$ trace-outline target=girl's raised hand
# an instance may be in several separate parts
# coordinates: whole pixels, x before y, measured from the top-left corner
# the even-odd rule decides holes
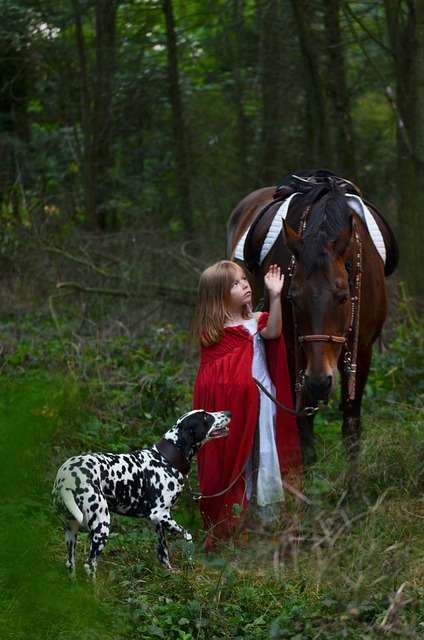
[[[268,272],[264,278],[264,283],[270,294],[280,295],[283,288],[284,282],[284,274],[282,274],[281,269],[278,265],[271,265]]]

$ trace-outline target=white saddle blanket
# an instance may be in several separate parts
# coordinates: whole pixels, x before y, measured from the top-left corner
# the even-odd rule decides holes
[[[386,262],[386,249],[382,235],[374,218],[368,207],[364,203],[360,197],[350,194],[346,195],[350,207],[356,212],[366,225],[377,250],[384,263]],[[275,242],[282,229],[283,220],[286,218],[289,206],[293,198],[304,194],[298,193],[294,193],[283,202],[277,212],[269,229],[261,250],[260,259],[260,265],[264,261]],[[235,259],[244,260],[244,247],[246,239],[250,229],[250,226],[243,235],[237,245],[235,253]]]

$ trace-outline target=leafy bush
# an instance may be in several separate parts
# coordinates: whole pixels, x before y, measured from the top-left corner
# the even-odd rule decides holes
[[[14,319],[3,323],[3,372],[14,377],[43,377],[48,373],[69,376],[84,393],[90,417],[84,428],[83,440],[89,445],[117,450],[144,446],[151,443],[175,422],[176,418],[191,409],[192,401],[191,395],[192,379],[186,333],[170,325],[148,328],[143,335],[135,338],[124,335],[101,340],[96,336],[83,336],[73,333],[70,325],[68,335],[66,327],[59,336],[51,319],[26,317],[17,326]]]
[[[405,404],[415,407],[424,407],[424,333],[421,320],[414,312],[412,304],[405,299],[399,305],[397,317],[400,321],[391,327],[391,338],[387,349],[380,353],[375,350],[371,369],[364,399],[375,407],[380,407],[382,411],[392,411],[395,404]]]

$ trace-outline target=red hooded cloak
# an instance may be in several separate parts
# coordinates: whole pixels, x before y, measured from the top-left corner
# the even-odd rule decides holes
[[[200,505],[204,527],[208,529],[213,528],[213,537],[227,540],[242,524],[240,517],[247,507],[245,471],[232,487],[231,485],[244,468],[252,448],[258,420],[259,391],[252,377],[253,337],[242,325],[225,327],[223,337],[219,343],[208,347],[202,346],[200,357],[200,365],[195,383],[193,408],[210,411],[229,410],[233,413],[229,427],[231,432],[227,437],[207,443],[197,454],[200,491],[206,497],[228,489],[224,494],[213,498],[202,497]],[[299,486],[302,476],[301,453],[296,418],[277,408],[276,423],[276,443],[282,477]],[[293,404],[283,336],[274,340],[265,341],[268,369],[276,389],[276,398],[285,406],[293,409]],[[268,313],[262,313],[259,319],[259,331],[267,325]],[[233,505],[241,505],[236,514],[233,510]]]

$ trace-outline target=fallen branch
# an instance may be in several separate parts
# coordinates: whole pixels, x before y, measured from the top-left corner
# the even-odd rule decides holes
[[[60,282],[55,285],[57,289],[67,288],[71,288],[86,293],[96,293],[105,295],[109,295],[127,297],[131,297],[135,295],[127,291],[121,290],[112,289],[104,288],[91,287],[83,285],[73,282]]]
[[[93,293],[105,295],[118,296],[129,298],[151,298],[154,291],[156,295],[167,297],[171,295],[176,295],[193,299],[196,294],[194,290],[190,288],[175,287],[158,283],[150,282],[142,288],[142,292],[133,290],[134,291],[96,287],[92,287],[74,282],[60,282],[56,284],[56,289],[73,289],[85,293]],[[54,297],[60,297],[58,294]],[[66,295],[69,295],[69,290]]]

